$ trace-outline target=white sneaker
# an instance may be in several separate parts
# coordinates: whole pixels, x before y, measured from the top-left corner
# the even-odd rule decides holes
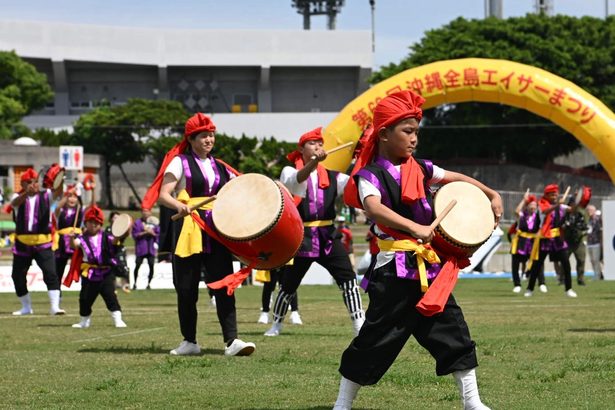
[[[522,288],[520,287],[522,286],[515,286],[513,289],[513,293],[520,293]]]
[[[75,324],[72,325],[72,328],[80,328],[84,329],[85,328],[89,328],[91,324],[91,317],[89,316],[85,317],[81,317],[81,321],[79,323]]]
[[[120,311],[114,311],[110,313],[115,327],[118,328],[126,328],[127,324],[122,320],[122,312]]]
[[[224,354],[226,356],[249,356],[254,352],[255,348],[255,344],[251,342],[245,342],[239,339],[235,339],[229,347],[225,347]]]
[[[267,312],[261,312],[258,320],[257,323],[262,324],[268,324],[269,322],[269,313]]]
[[[568,289],[570,290],[566,291],[566,296],[573,298],[575,298],[577,297],[577,293],[572,289]]]
[[[539,290],[543,293],[547,293],[548,291],[548,289],[547,289],[546,285],[543,284],[539,286]]]
[[[32,309],[24,308],[20,309],[22,310],[12,312],[12,315],[17,316],[30,315],[34,313]]]
[[[190,355],[196,355],[200,354],[201,350],[198,344],[189,342],[185,340],[180,343],[178,347],[170,351],[171,355],[179,356]]]
[[[298,311],[292,311],[290,317],[290,322],[295,325],[301,325],[303,324],[302,320]]]
[[[50,309],[50,315],[65,315],[66,313],[64,309],[59,308],[57,309]]]
[[[264,336],[267,336],[274,337],[279,335],[282,329],[282,323],[280,322],[274,322],[271,328],[264,333]]]
[[[524,297],[531,297],[533,294],[534,293],[530,290],[526,290],[524,294]]]

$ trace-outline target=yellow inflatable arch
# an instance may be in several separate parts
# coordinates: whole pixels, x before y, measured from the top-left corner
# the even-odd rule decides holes
[[[572,134],[593,153],[609,174],[611,180],[615,182],[615,115],[600,101],[571,82],[539,68],[504,60],[470,58],[441,61],[410,69],[396,75],[374,86],[348,104],[324,130],[325,150],[349,141],[356,142],[365,126],[370,122],[375,105],[388,94],[403,90],[410,89],[426,98],[425,109],[443,104],[474,101],[504,104],[525,109],[553,122]],[[324,163],[327,168],[345,172],[351,162],[351,150],[344,150],[329,157]]]

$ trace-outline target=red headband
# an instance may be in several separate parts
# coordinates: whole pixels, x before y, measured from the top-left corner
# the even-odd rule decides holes
[[[544,189],[544,193],[545,195],[551,193],[557,193],[559,192],[559,188],[557,184],[549,184],[551,185],[547,185]]]
[[[536,196],[530,194],[527,199],[526,203],[536,202],[537,200]]]
[[[193,135],[206,131],[215,133],[216,127],[211,119],[207,116],[201,113],[197,113],[187,120],[185,127],[184,138],[170,150],[166,154],[157,175],[147,191],[140,206],[144,209],[151,209],[158,199],[161,186],[165,170],[174,157],[184,152],[189,145],[188,138]]]
[[[425,100],[423,97],[410,91],[402,91],[389,95],[380,101],[374,110],[373,124],[375,132],[384,127],[395,124],[400,121],[409,118],[416,118],[419,122],[422,118],[422,111],[421,107]]]
[[[99,208],[94,205],[89,207],[88,208],[85,212],[84,219],[85,221],[92,220],[93,220],[101,224],[103,224],[104,220],[104,216],[103,211]]]
[[[21,174],[20,181],[23,182],[36,179],[38,178],[38,173],[32,168],[28,168],[26,171]]]

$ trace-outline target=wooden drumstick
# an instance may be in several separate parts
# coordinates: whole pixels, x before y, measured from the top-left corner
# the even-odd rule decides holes
[[[454,199],[450,201],[450,202],[445,208],[436,218],[430,225],[430,230],[434,230],[442,221],[448,214],[456,204],[458,202]],[[422,239],[417,239],[417,243],[421,244],[423,243]]]
[[[568,186],[565,191],[560,202],[561,203],[565,203],[567,197],[571,188],[572,187]]]
[[[345,143],[331,149],[327,151],[325,151],[327,155],[351,146],[355,143],[351,141],[346,143]],[[311,160],[313,160],[317,157],[312,155]]]
[[[73,229],[75,229],[79,218],[80,207],[81,207],[80,203],[78,203],[77,206],[75,217],[73,224]]]
[[[189,212],[191,213],[195,210],[215,200],[216,196],[214,195],[190,207],[189,208]],[[184,216],[181,216],[179,212],[171,217],[172,220],[175,221],[183,217]]]

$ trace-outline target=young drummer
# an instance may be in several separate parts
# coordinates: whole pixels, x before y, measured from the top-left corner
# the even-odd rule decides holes
[[[480,400],[474,369],[477,365],[475,346],[462,313],[449,289],[440,286],[444,280],[453,285],[458,271],[457,260],[427,246],[435,234],[429,226],[433,219],[430,184],[466,181],[478,187],[489,197],[497,222],[502,213],[502,202],[499,194],[472,178],[437,167],[429,161],[415,159],[413,155],[418,143],[417,137],[424,99],[408,90],[386,96],[374,109],[373,131],[364,136],[359,157],[352,173],[353,178],[346,187],[345,200],[348,205],[364,209],[367,215],[376,225],[375,231],[378,235],[380,251],[366,274],[368,281],[366,286],[370,301],[364,324],[360,332],[343,354],[340,367],[342,377],[335,409],[349,409],[360,387],[377,383],[391,365],[411,335],[435,358],[437,375],[453,374],[459,384],[464,409],[487,409]],[[424,297],[421,283],[424,279],[429,288]],[[432,299],[427,297],[435,294],[442,296]]]
[[[571,208],[558,201],[559,189],[558,184],[550,184],[545,187],[543,195],[538,204],[540,211],[542,223],[540,231],[540,249],[539,258],[532,264],[527,288],[524,296],[528,297],[532,296],[536,281],[540,273],[543,268],[545,259],[549,254],[552,261],[560,263],[564,280],[566,296],[573,298],[577,297],[576,293],[572,288],[571,269],[568,252],[568,245],[564,238],[561,229],[566,213],[571,211]]]
[[[16,293],[22,305],[20,310],[12,313],[17,316],[33,314],[30,294],[27,287],[27,273],[34,259],[43,272],[43,279],[47,287],[50,304],[50,315],[62,315],[66,312],[60,308],[60,282],[56,273],[52,241],[51,204],[52,198],[61,195],[61,190],[53,192],[49,189],[41,190],[38,180],[38,173],[30,167],[21,176],[21,183],[22,191],[15,195],[10,203],[14,213],[13,217],[16,223],[16,238],[13,253],[12,277]]]
[[[197,223],[212,224],[211,203],[198,209],[198,215],[191,215],[190,207],[214,195],[232,178],[238,175],[238,172],[212,155],[215,139],[215,125],[208,116],[198,112],[186,121],[183,140],[171,149],[166,155],[158,175],[146,194],[142,204],[142,209],[151,209],[158,197],[161,205],[175,210],[183,217],[174,222],[175,244],[173,259],[173,280],[177,296],[179,322],[183,340],[178,347],[170,351],[170,355],[197,355],[201,350],[196,339],[197,319],[198,315],[197,306],[201,274],[204,266],[205,280],[208,284],[222,280],[233,273],[232,255],[226,247],[209,235],[201,231]],[[229,295],[224,287],[214,291],[217,315],[225,345],[224,354],[228,356],[247,356],[255,351],[255,343],[245,342],[238,338],[235,301],[234,294]],[[177,198],[172,194],[178,192]]]
[[[71,243],[73,235],[82,233],[81,229],[84,214],[81,201],[76,192],[76,187],[70,186],[59,201],[55,211],[57,230],[55,234],[53,248],[55,255],[55,262],[56,272],[59,282],[61,282],[67,262],[71,259],[74,251]]]
[[[115,292],[115,276],[112,267],[117,264],[115,257],[114,237],[102,229],[104,218],[103,211],[94,204],[85,211],[85,229],[83,233],[76,236],[73,240],[73,245],[76,250],[73,256],[67,280],[69,282],[75,278],[75,273],[81,274],[81,289],[79,297],[79,309],[81,318],[80,322],[71,326],[75,328],[90,328],[91,322],[92,306],[100,293],[111,315],[115,327],[122,328],[128,326],[122,319],[122,311]]]
[[[526,193],[521,201],[515,210],[518,220],[517,229],[511,240],[512,268],[512,275],[514,284],[513,293],[521,293],[521,279],[519,271],[520,267],[526,264],[531,256],[538,256],[538,250],[539,240],[537,239],[540,226],[540,217],[537,208],[536,196]],[[543,274],[540,280],[540,286],[542,291],[547,291]],[[531,262],[526,266],[531,267]]]
[[[356,335],[364,322],[364,313],[354,271],[347,252],[341,242],[340,238],[334,235],[335,229],[333,222],[336,216],[335,199],[341,195],[349,177],[343,173],[327,170],[320,164],[327,156],[323,148],[322,128],[317,128],[301,136],[297,150],[288,155],[288,159],[295,163],[295,167],[285,167],[282,171],[280,180],[295,197],[295,201],[304,224],[304,239],[295,257],[292,265],[285,266],[280,288],[274,307],[274,322],[264,336],[279,336],[290,301],[313,262],[317,262],[328,270],[342,291],[343,298]]]

